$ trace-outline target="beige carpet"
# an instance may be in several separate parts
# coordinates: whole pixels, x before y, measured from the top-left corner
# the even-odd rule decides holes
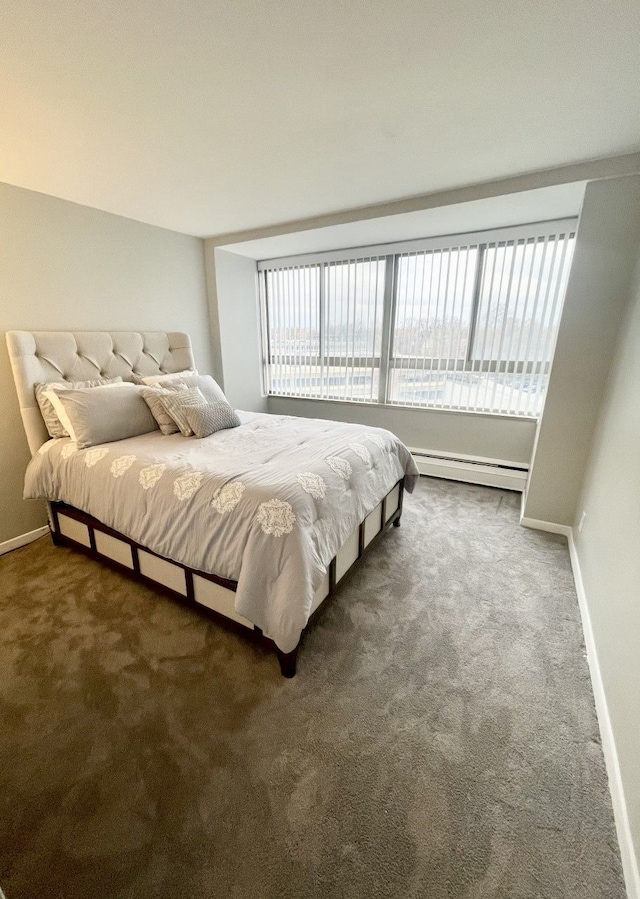
[[[363,569],[333,599],[304,641],[296,679],[282,679],[275,659],[262,647],[68,549],[54,549],[47,538],[0,559],[0,883],[8,899],[122,899],[184,897],[188,899],[356,899],[508,897],[512,899],[619,899],[624,895],[611,806],[565,540],[518,527],[518,494],[422,478],[414,496],[406,499],[402,529],[391,529]]]

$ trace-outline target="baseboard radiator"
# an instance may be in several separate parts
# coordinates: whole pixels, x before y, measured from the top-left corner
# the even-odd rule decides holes
[[[525,489],[529,465],[461,454],[453,455],[412,447],[410,449],[421,474],[441,478],[457,480],[521,492]]]

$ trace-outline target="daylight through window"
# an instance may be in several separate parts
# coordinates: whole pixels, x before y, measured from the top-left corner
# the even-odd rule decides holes
[[[259,263],[263,325],[264,374],[267,393],[273,395],[535,416],[540,412],[546,390],[573,249],[575,220],[358,250]]]

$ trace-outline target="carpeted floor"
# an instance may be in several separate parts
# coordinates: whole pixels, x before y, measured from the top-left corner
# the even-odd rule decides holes
[[[619,899],[625,893],[574,588],[565,539],[518,527],[519,494],[424,478],[406,503],[402,529],[393,529],[327,607],[304,641],[296,679],[283,680],[274,657],[260,646],[68,549],[54,549],[47,538],[0,558],[0,882],[8,899],[143,899],[181,897],[192,899],[418,899],[502,897],[513,899]]]

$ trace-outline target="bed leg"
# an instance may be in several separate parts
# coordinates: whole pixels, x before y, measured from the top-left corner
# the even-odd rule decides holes
[[[53,545],[57,547],[62,545],[62,543],[57,532],[52,528],[50,528],[50,533]]]
[[[294,650],[288,653],[284,653],[276,647],[276,651],[282,675],[287,678],[293,678],[296,674],[297,657],[298,651],[298,645]]]
[[[404,477],[399,484],[399,503],[397,512],[397,516],[393,522],[393,526],[397,528],[401,527],[401,518],[403,509],[404,489]]]

